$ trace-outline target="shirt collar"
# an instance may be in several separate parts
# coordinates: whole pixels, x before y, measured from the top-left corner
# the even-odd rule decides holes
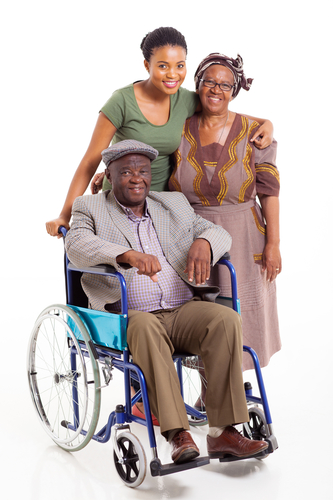
[[[139,221],[148,219],[150,217],[147,200],[145,200],[144,211],[144,213],[142,217],[137,217],[139,216],[135,215],[131,208],[123,206],[117,199],[115,195],[114,196],[114,197],[117,203],[121,208],[128,218],[134,222],[139,222]]]

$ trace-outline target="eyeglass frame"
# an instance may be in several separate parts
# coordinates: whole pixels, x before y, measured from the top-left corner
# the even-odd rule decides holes
[[[213,80],[209,80],[199,79],[199,81],[203,82],[203,85],[208,88],[215,89],[216,86],[218,86],[221,91],[224,92],[230,92],[235,86],[236,85],[231,85],[227,83],[223,83],[219,84],[220,83],[215,82],[216,83],[212,86],[205,85],[205,82],[209,82],[209,81],[213,82],[215,81]],[[223,89],[222,90],[221,85],[225,85],[229,87],[231,87],[227,90]]]

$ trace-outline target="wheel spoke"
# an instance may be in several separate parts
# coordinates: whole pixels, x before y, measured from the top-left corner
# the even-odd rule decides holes
[[[90,337],[79,317],[67,306],[50,306],[41,314],[31,335],[28,360],[28,371],[32,397],[37,411],[47,432],[58,445],[66,449],[73,451],[83,448],[90,440],[95,430],[99,414],[100,404],[100,385],[99,370],[88,343]],[[83,340],[79,343],[69,327],[69,317],[71,326],[78,332]],[[71,430],[67,425],[62,424],[63,421],[71,423],[75,430]],[[95,382],[88,385],[87,380]],[[80,433],[84,427],[85,433]],[[73,412],[77,404],[77,411]]]

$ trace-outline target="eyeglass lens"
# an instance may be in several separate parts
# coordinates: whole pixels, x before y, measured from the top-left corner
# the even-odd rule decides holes
[[[214,88],[217,86],[223,91],[230,91],[233,87],[233,86],[227,83],[222,83],[220,84],[212,80],[201,80],[206,87],[210,88]]]

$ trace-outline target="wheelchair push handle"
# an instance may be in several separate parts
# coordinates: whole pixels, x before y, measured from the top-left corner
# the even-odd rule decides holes
[[[67,229],[63,226],[59,226],[58,230],[58,234],[63,234],[61,235],[65,238],[67,233]]]

